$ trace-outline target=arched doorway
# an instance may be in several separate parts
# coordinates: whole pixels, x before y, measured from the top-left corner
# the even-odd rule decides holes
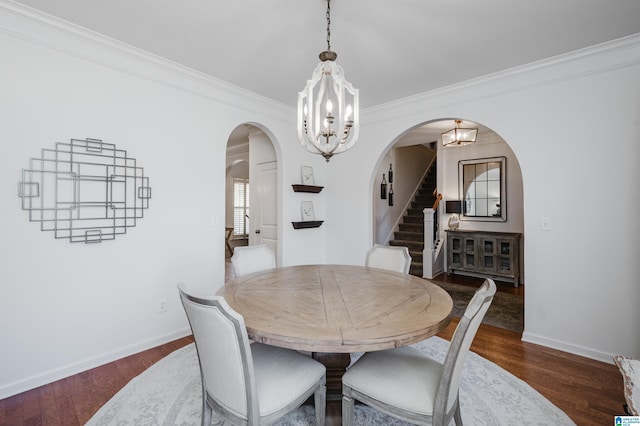
[[[438,119],[409,129],[390,144],[387,151],[380,157],[376,170],[373,188],[373,235],[375,243],[407,246],[415,263],[410,270],[412,274],[431,278],[448,270],[446,241],[448,220],[452,214],[445,212],[446,201],[464,201],[460,179],[460,166],[466,162],[491,158],[504,158],[504,196],[507,203],[499,208],[505,208],[505,218],[461,216],[460,229],[465,230],[492,233],[516,233],[521,235],[518,244],[518,289],[507,278],[502,282],[493,277],[507,291],[523,296],[524,272],[524,227],[522,174],[519,163],[508,143],[493,130],[478,123],[465,120],[466,125],[478,128],[478,136],[476,142],[470,145],[443,147],[440,135],[454,127],[454,119]],[[441,196],[435,216],[434,242],[425,242],[425,217],[423,210],[434,203]],[[388,191],[391,184],[388,180],[390,165],[393,172],[394,205],[382,198],[381,180],[386,173]],[[422,274],[426,269],[424,263],[432,261],[432,276]],[[417,207],[417,199],[428,195],[432,197]],[[429,173],[435,174],[432,180],[427,180]],[[456,271],[458,275],[467,274],[463,271]]]
[[[277,189],[278,179],[278,169],[277,150],[269,134],[257,125],[246,123],[236,127],[230,135],[227,144],[226,159],[225,224],[230,241],[226,249],[226,258],[230,257],[235,246],[244,245],[266,244],[278,255],[278,193]]]

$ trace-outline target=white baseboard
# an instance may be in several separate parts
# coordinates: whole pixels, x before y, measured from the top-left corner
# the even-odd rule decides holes
[[[23,379],[0,387],[0,400],[53,382],[91,369],[128,356],[144,351],[181,338],[191,334],[191,329],[187,327],[182,329],[141,342],[114,350],[96,357],[88,359],[66,366]]]
[[[568,344],[564,342],[531,333],[525,331],[522,336],[522,341],[530,343],[536,344],[580,356],[610,364],[613,364],[613,354],[603,352],[577,345]]]

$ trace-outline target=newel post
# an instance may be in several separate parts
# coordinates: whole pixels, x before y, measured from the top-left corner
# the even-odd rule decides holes
[[[433,266],[433,253],[434,231],[435,212],[433,208],[426,208],[423,210],[424,218],[424,237],[423,260],[423,278],[433,278],[432,274]]]
[[[444,271],[444,261],[442,251],[442,244],[436,239],[434,234],[435,230],[435,225],[434,227],[436,210],[432,208],[426,208],[423,210],[424,218],[424,237],[423,260],[423,278],[432,279]]]

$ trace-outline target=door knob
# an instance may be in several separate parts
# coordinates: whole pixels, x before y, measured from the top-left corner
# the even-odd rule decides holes
[[[255,233],[258,234],[262,233],[261,232],[260,229],[256,229]]]

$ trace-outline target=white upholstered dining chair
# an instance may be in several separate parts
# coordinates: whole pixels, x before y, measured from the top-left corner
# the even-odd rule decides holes
[[[407,247],[399,246],[384,246],[379,244],[375,244],[372,249],[367,252],[365,266],[390,270],[407,274],[410,269],[412,259],[410,255]]]
[[[492,279],[486,279],[476,291],[458,324],[451,341],[450,346],[443,364],[428,357],[416,347],[408,346],[388,350],[366,353],[351,366],[343,376],[342,425],[350,425],[353,420],[355,399],[392,416],[412,423],[443,426],[448,425],[453,417],[457,426],[462,426],[459,398],[459,386],[464,362],[481,321],[489,307],[496,291],[496,286]]]
[[[233,256],[231,257],[231,261],[235,275],[235,277],[240,277],[251,273],[274,268],[276,267],[276,261],[274,252],[265,244],[261,244],[259,245],[235,247]]]
[[[201,425],[210,425],[213,411],[225,420],[234,425],[259,425],[271,423],[303,404],[310,396],[314,394],[316,425],[324,425],[326,401],[326,368],[321,363],[296,351],[257,343],[250,344],[243,317],[232,309],[222,297],[201,298],[187,293],[184,284],[178,284],[179,293],[193,333],[201,371],[203,404]]]

